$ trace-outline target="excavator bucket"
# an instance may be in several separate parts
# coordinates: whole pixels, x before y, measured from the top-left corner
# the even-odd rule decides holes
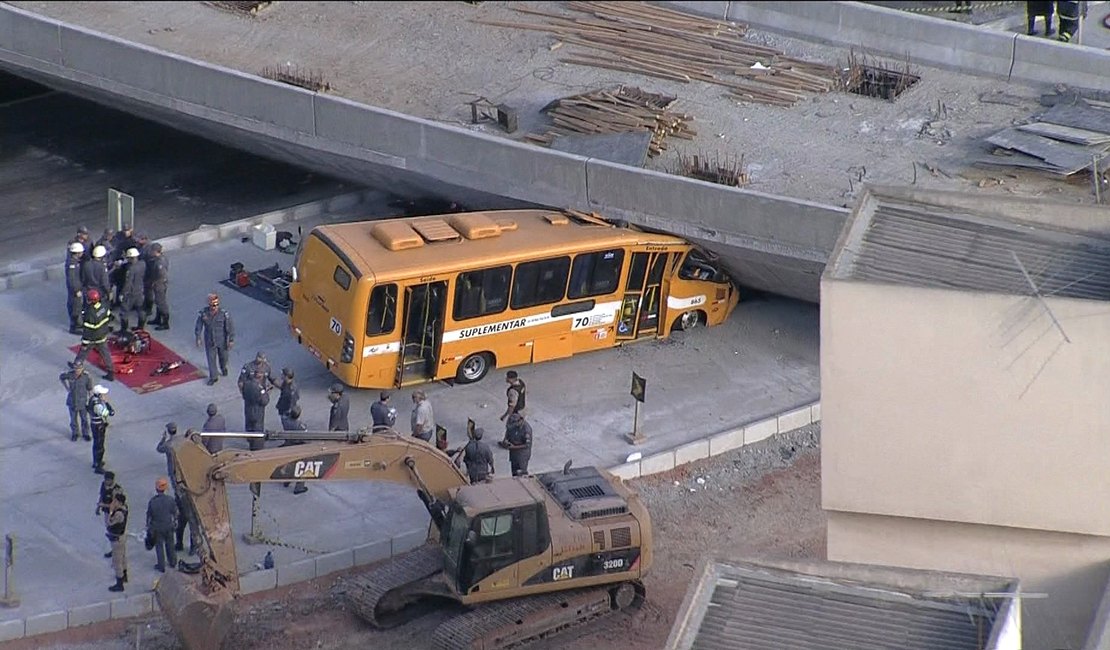
[[[172,570],[158,580],[155,591],[159,606],[185,650],[218,650],[233,624],[234,616],[231,597],[224,590],[215,596],[203,595],[199,589],[196,579]]]

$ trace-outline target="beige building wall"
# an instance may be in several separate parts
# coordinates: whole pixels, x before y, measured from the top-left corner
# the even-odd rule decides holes
[[[965,572],[987,572],[1020,577],[1022,591],[1034,595],[1022,601],[1021,620],[1023,648],[1030,650],[1078,649],[1082,646],[1110,574],[1110,538],[979,525],[829,511],[827,551],[829,560],[885,564],[913,568]],[[1034,597],[1038,594],[1047,594],[1047,598]]]
[[[1017,575],[1026,589],[1051,592],[1044,607],[1058,615],[1060,631],[1048,630],[1049,638],[1061,645],[1025,647],[1078,647],[1103,589],[1110,552],[1110,303],[1048,297],[1047,304],[1063,331],[1058,329],[1042,303],[1034,298],[826,279],[822,282],[822,498],[829,515],[828,559],[1001,575]],[[1041,638],[1039,628],[1054,627],[1053,617],[1025,620],[1026,639]]]

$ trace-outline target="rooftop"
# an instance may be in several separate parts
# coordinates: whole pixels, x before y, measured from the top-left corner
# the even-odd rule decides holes
[[[1017,617],[1009,595],[1016,592],[1017,582],[1008,579],[830,562],[707,561],[688,592],[669,639],[667,650],[743,650],[756,649],[793,650],[838,648],[908,650],[980,650],[993,648]]]
[[[1049,296],[1110,301],[1110,234],[1105,227],[1106,209],[1054,205],[1012,200],[988,200],[966,195],[915,192],[903,189],[871,188],[861,197],[830,260],[827,276],[835,279],[887,283],[921,287],[968,290],[1005,294]]]

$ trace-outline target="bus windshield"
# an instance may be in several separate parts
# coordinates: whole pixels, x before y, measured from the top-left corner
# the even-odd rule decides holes
[[[445,554],[445,569],[448,576],[454,581],[457,577],[461,559],[465,546],[465,542],[470,526],[470,520],[459,506],[455,505],[450,511],[442,532],[443,538],[442,543]]]
[[[729,277],[720,269],[717,257],[701,248],[693,248],[687,255],[678,274],[682,279],[693,280],[705,280],[715,282],[729,282]]]

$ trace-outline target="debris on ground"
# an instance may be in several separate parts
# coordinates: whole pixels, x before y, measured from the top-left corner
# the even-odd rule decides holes
[[[1078,95],[1071,95],[1070,101],[1060,101],[1061,95],[1048,99],[1052,106],[1041,114],[1033,116],[1029,122],[997,132],[986,138],[986,142],[994,147],[992,155],[979,158],[978,162],[985,165],[1029,168],[1063,176],[1070,176],[1084,170],[1096,171],[1099,175],[1110,169],[1110,109],[1095,105],[1095,100],[1089,101]]]

